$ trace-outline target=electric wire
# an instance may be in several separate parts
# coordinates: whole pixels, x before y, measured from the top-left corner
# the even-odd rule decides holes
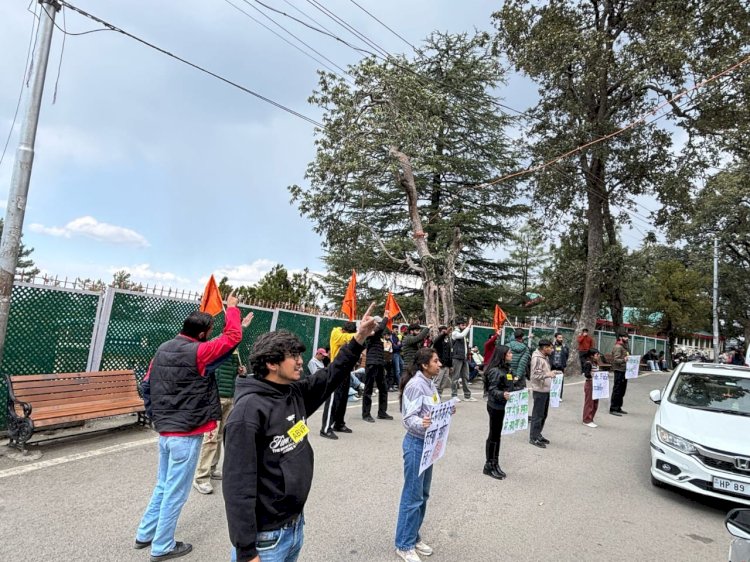
[[[364,7],[354,0],[349,1],[359,8],[367,14],[373,19],[379,23],[394,35],[400,39],[409,46],[416,52],[419,52],[417,48],[410,42],[401,35],[378,18]]]
[[[60,4],[97,23],[112,31],[119,33],[163,54],[233,87],[303,120],[317,127],[323,129],[323,124],[280,103],[203,67],[154,44],[147,41],[112,24],[71,4],[65,0],[59,0]]]
[[[385,57],[391,57],[390,53],[378,45],[334,13],[316,0],[307,0],[307,2],[340,26],[378,51]]]
[[[27,51],[26,60],[15,110],[2,152],[0,155],[0,167],[1,167],[7,151],[17,119],[23,97],[24,88],[27,82],[27,71],[30,65],[30,61],[32,52],[32,44],[36,44],[35,38],[39,32],[38,26],[36,25],[39,20],[36,14],[36,7],[33,13],[30,9],[31,3],[26,10],[33,14],[32,24]]]
[[[340,74],[335,69],[298,46],[293,43],[271,28],[235,4],[230,0],[223,0],[229,5],[279,38],[306,56],[310,58],[344,80],[346,78]],[[346,74],[348,72],[342,68],[328,58],[323,55],[293,34],[274,21],[270,20],[275,24],[283,29],[298,41],[309,48],[329,62],[338,69]],[[269,17],[262,12],[260,12],[265,17]],[[254,6],[250,5],[252,8],[258,10]]]
[[[65,43],[67,35],[67,29],[65,12],[64,8],[61,9],[63,18],[63,35],[61,48],[60,55],[55,83],[53,93],[53,99],[52,104],[55,104],[57,99],[58,89],[63,59],[65,48]],[[45,10],[45,14],[49,17],[49,15]]]

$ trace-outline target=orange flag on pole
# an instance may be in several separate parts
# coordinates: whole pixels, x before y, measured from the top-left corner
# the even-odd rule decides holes
[[[401,310],[395,299],[389,290],[386,300],[385,305],[385,312],[389,312],[390,316],[387,324],[388,330],[392,329],[393,324],[393,320],[397,315],[401,313]]]
[[[222,298],[217,285],[213,273],[209,279],[206,286],[201,300],[200,307],[200,312],[206,312],[214,316],[222,312],[224,308]]]
[[[352,274],[344,296],[341,309],[344,314],[346,314],[350,321],[354,321],[356,318],[356,272],[352,269]]]
[[[503,326],[507,319],[507,317],[503,310],[496,303],[494,312],[493,323],[493,327],[495,331],[499,330]]]

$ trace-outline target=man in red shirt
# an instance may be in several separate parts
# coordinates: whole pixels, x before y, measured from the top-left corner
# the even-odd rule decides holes
[[[215,367],[230,356],[241,340],[242,334],[237,298],[230,294],[227,300],[224,331],[220,336],[208,341],[213,325],[213,316],[203,312],[193,312],[185,319],[181,332],[173,339],[162,344],[156,352],[142,385],[146,411],[159,435],[159,461],[156,487],[136,533],[135,548],[140,549],[151,546],[151,562],[156,562],[186,555],[192,550],[192,544],[174,541],[174,533],[181,510],[188,497],[200,451],[204,433],[215,430],[222,413],[217,385],[213,373]]]
[[[589,350],[593,348],[594,344],[593,338],[590,336],[587,328],[583,328],[580,335],[577,337],[578,349],[579,358],[581,366],[583,367],[588,355]]]

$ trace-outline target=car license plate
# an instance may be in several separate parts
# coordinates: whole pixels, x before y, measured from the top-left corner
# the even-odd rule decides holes
[[[729,492],[750,497],[750,484],[724,479],[713,477],[713,489],[720,491]]]

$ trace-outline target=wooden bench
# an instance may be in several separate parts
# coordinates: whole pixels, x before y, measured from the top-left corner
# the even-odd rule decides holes
[[[138,417],[137,423],[144,425],[148,423],[142,398],[139,393],[135,375],[132,370],[6,376],[9,394],[7,409],[7,418],[9,445],[25,452],[27,442],[37,429],[123,414],[136,413]]]

